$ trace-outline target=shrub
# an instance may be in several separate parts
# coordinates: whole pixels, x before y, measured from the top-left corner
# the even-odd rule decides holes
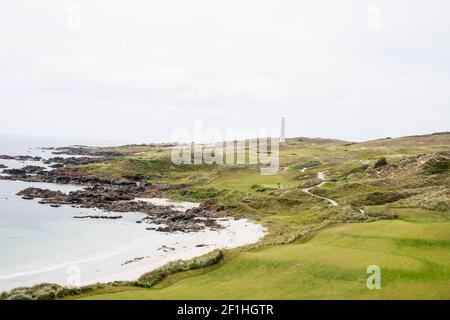
[[[212,252],[200,257],[194,258],[188,261],[180,260],[173,262],[171,262],[162,267],[151,272],[147,273],[140,277],[136,283],[136,285],[149,288],[155,285],[166,278],[169,275],[184,271],[193,270],[213,265],[218,263],[222,260],[224,256],[222,250],[216,250]]]
[[[349,175],[351,174],[355,174],[362,173],[366,171],[368,167],[369,166],[365,164],[359,167],[354,168],[349,171]]]
[[[353,168],[346,172],[338,176],[332,178],[331,180],[335,182],[343,180],[345,180],[348,176],[363,173],[368,169],[368,165],[364,164],[364,165],[354,168]]]
[[[1,295],[1,299],[12,300],[52,300],[56,298],[58,292],[62,287],[58,285],[52,284],[41,284],[28,288],[17,288],[12,290],[8,293],[4,293]]]
[[[181,189],[180,194],[184,199],[197,201],[198,200],[207,200],[215,198],[224,194],[225,192],[226,191],[216,189],[211,187],[209,188],[203,188],[187,190],[182,190]]]
[[[425,209],[445,212],[450,210],[450,204],[448,192],[447,188],[443,186],[441,187],[434,187],[436,186],[430,188],[421,190],[421,192],[407,199],[400,201],[396,205],[403,207],[412,208],[416,207]]]
[[[132,285],[132,282],[117,281],[105,284],[97,284],[80,287],[64,287],[54,284],[39,284],[32,287],[20,288],[13,289],[9,292],[3,292],[0,296],[0,300],[53,300],[63,298],[67,296],[77,295],[82,294],[88,293],[96,289],[104,288],[112,286],[123,286]]]
[[[382,205],[384,204],[396,202],[396,201],[410,197],[411,195],[407,193],[393,192],[371,192],[367,194],[366,194],[364,198],[354,203],[354,205]]]
[[[34,300],[32,296],[28,294],[22,293],[14,293],[9,295],[4,298],[6,300]]]
[[[381,167],[386,165],[388,164],[386,158],[384,157],[380,157],[376,162],[374,165],[375,168]]]
[[[450,170],[450,161],[448,158],[440,157],[441,158],[432,159],[426,162],[423,170],[428,174],[439,174],[444,173]]]
[[[309,168],[307,169],[317,167],[321,165],[321,162],[319,161],[311,161],[307,162],[297,166],[297,169]]]

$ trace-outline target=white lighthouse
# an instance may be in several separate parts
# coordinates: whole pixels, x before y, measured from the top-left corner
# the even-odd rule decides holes
[[[285,142],[285,117],[282,117],[281,121],[280,138],[280,142]]]

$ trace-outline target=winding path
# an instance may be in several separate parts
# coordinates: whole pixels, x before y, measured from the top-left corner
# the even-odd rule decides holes
[[[338,204],[335,200],[331,199],[321,196],[315,194],[310,191],[311,190],[315,188],[318,188],[325,184],[327,181],[326,182],[325,172],[318,172],[317,177],[318,179],[322,180],[322,182],[318,184],[308,188],[303,188],[302,191],[312,196],[325,200],[331,204],[333,206],[338,206]]]

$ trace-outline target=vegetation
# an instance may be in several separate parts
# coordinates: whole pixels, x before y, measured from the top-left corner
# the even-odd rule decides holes
[[[170,159],[170,147],[152,145],[120,147],[112,150],[132,152],[129,156],[118,158],[103,164],[77,166],[82,173],[117,178],[144,177],[151,183],[161,185],[182,185],[182,188],[160,188],[159,195],[181,200],[206,201],[222,215],[248,218],[266,227],[269,233],[258,245],[224,251],[219,263],[209,263],[209,259],[174,263],[145,275],[136,283],[109,285],[86,289],[75,298],[102,299],[244,299],[282,298],[291,299],[345,298],[362,299],[450,299],[450,172],[449,168],[450,146],[450,133],[423,136],[383,139],[360,143],[351,143],[339,140],[298,138],[288,140],[280,146],[280,169],[276,175],[261,176],[257,165],[174,165]],[[382,290],[369,290],[366,286],[366,268],[374,263],[382,269]],[[325,200],[303,192],[301,188],[310,188],[313,194],[334,200],[340,205],[335,207]],[[327,183],[316,186],[323,181],[317,177],[319,172],[324,172]],[[15,294],[32,295],[29,291],[19,290]]]
[[[450,170],[450,159],[442,157],[439,158],[430,160],[431,161],[427,162],[424,168],[424,171],[429,174],[442,174]]]
[[[72,295],[77,295],[89,293],[102,288],[109,287],[113,287],[117,285],[122,285],[126,283],[118,282],[117,283],[113,283],[102,285],[101,284],[97,285],[87,286],[79,288],[73,288],[63,287],[58,285],[52,284],[42,284],[34,286],[30,288],[18,288],[14,289],[10,292],[3,292],[0,296],[0,300],[49,300],[60,299]]]
[[[381,221],[363,224],[344,224],[325,229],[308,241],[297,241],[293,243],[279,246],[270,246],[242,251],[227,252],[223,263],[218,266],[201,269],[188,273],[179,273],[171,276],[151,289],[128,287],[105,289],[79,296],[84,299],[450,299],[450,237],[449,232],[450,222],[407,222],[403,220]],[[379,265],[381,269],[381,290],[369,290],[366,285],[367,269],[369,265]]]
[[[0,300],[52,300],[64,298],[72,296],[83,295],[102,290],[115,288],[134,287],[144,287],[148,288],[152,287],[171,275],[184,271],[194,270],[211,266],[217,264],[222,261],[224,256],[222,250],[215,250],[207,254],[187,261],[181,260],[168,263],[162,267],[143,275],[136,282],[128,281],[115,282],[104,284],[98,284],[80,287],[64,287],[53,284],[42,284],[27,288],[17,288],[9,292],[3,292],[0,296]]]
[[[169,263],[161,268],[155,270],[145,274],[140,277],[136,283],[137,286],[145,287],[149,288],[152,287],[163,280],[170,275],[180,272],[184,271],[193,270],[210,266],[214,265],[220,262],[223,258],[223,253],[219,249],[201,257],[195,258],[188,261],[179,260]]]
[[[379,191],[375,192],[371,192],[367,193],[359,203],[357,202],[353,204],[356,205],[365,205],[369,206],[376,205],[381,205],[395,202],[401,199],[407,198],[410,196],[408,193],[394,192],[395,191],[387,192],[382,192]]]
[[[377,168],[387,165],[387,161],[385,157],[380,157],[376,162],[374,165],[375,168]]]

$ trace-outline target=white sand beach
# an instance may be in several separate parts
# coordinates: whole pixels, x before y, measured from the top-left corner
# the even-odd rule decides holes
[[[197,232],[186,233],[180,232],[168,233],[145,229],[149,224],[136,224],[137,220],[141,219],[144,215],[140,213],[123,213],[123,219],[94,221],[90,219],[73,219],[72,215],[80,210],[67,206],[55,209],[32,202],[17,199],[22,205],[33,206],[36,215],[43,214],[43,218],[47,218],[46,210],[53,210],[52,217],[58,216],[62,224],[51,222],[58,229],[46,231],[53,236],[41,242],[41,246],[37,243],[31,243],[22,251],[20,247],[10,254],[9,258],[23,261],[20,268],[14,271],[0,273],[0,291],[43,283],[55,283],[61,285],[86,285],[101,282],[136,280],[143,274],[174,260],[191,258],[202,255],[218,248],[233,248],[256,242],[266,234],[264,228],[247,220],[219,219],[223,229],[213,230],[207,229]],[[167,199],[146,199],[144,200],[160,205],[172,206],[182,212],[199,204],[185,202],[173,202]],[[61,228],[75,233],[69,238],[60,239]],[[94,214],[99,211],[83,209],[84,214]],[[20,252],[30,252],[30,257],[25,257]]]

